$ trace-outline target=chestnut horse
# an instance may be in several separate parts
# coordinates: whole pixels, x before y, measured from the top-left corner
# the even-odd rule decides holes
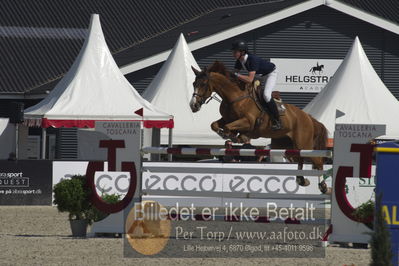
[[[284,114],[281,118],[283,129],[276,131],[271,130],[271,120],[268,114],[261,110],[250,95],[247,89],[241,88],[240,83],[236,81],[233,75],[225,69],[221,63],[215,62],[208,72],[206,69],[202,71],[192,68],[196,76],[194,83],[194,92],[190,104],[192,112],[198,112],[203,104],[209,101],[213,93],[218,94],[222,99],[220,110],[221,118],[211,124],[211,129],[224,138],[230,138],[235,142],[242,142],[246,139],[255,139],[261,137],[272,138],[271,149],[287,149],[322,150],[326,149],[327,139],[328,134],[326,127],[322,124],[305,112],[293,105],[289,104],[284,104],[286,109]],[[322,170],[324,158],[314,157],[311,159],[314,169]],[[296,180],[299,185],[304,186],[309,185],[309,180],[301,176],[297,176]],[[303,168],[304,159],[299,157],[292,157],[288,159],[298,162],[298,170]],[[322,181],[319,185],[320,190],[325,194],[328,190],[327,185]],[[257,123],[257,119],[262,116],[261,123]]]

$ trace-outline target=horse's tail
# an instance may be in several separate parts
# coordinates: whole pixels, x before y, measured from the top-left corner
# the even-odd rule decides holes
[[[309,70],[309,72],[313,72],[311,71],[315,68],[313,67]]]
[[[311,117],[314,127],[314,147],[312,147],[316,150],[325,150],[327,147],[328,135],[328,131],[326,127],[321,123],[315,119],[316,118]]]

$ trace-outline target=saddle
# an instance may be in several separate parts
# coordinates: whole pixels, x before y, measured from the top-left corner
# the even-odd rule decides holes
[[[253,98],[257,106],[261,112],[255,123],[255,128],[260,126],[263,122],[264,113],[267,108],[263,108],[266,104],[265,99],[264,101],[263,95],[264,87],[259,85],[261,85],[261,84],[260,80],[256,80],[252,83],[246,85],[246,88],[249,93],[250,97]],[[277,91],[272,91],[272,96],[276,104],[280,117],[285,115],[285,108],[283,103],[280,97],[280,93]]]
[[[264,86],[260,86],[260,80],[256,80],[252,83],[246,85],[246,88],[250,95],[254,100],[257,106],[262,112],[261,116],[263,115],[264,109],[263,107],[266,103],[263,97]],[[280,92],[278,91],[273,91],[272,93],[272,97],[274,100],[277,106],[280,116],[281,116],[285,115],[285,111],[286,109],[282,100],[280,96]]]

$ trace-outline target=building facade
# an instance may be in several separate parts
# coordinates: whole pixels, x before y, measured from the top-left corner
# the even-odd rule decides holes
[[[216,60],[223,61],[231,70],[235,66],[230,49],[231,43],[236,39],[243,39],[248,42],[250,51],[264,58],[313,59],[343,59],[350,48],[356,36],[358,36],[368,57],[374,68],[382,80],[395,97],[399,100],[399,48],[399,36],[387,30],[325,6],[318,7],[253,30],[194,51],[194,56],[201,67],[210,65]],[[160,63],[126,75],[137,90],[142,91],[147,87],[162,65]],[[316,93],[293,93],[287,92],[281,94],[284,101],[294,104],[302,108],[313,99]]]

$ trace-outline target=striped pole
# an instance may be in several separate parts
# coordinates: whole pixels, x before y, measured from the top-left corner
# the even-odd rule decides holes
[[[226,155],[239,156],[289,156],[312,157],[321,157],[332,158],[332,151],[326,150],[303,150],[277,149],[273,150],[267,149],[221,149],[199,148],[178,148],[150,147],[146,147],[142,149],[142,153],[159,154],[189,155],[207,155],[222,156]]]

